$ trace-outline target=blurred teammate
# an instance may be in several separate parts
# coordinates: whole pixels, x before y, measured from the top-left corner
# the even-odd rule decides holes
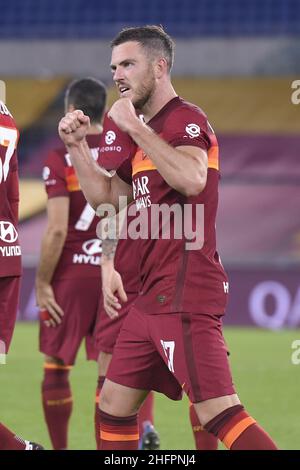
[[[16,319],[19,298],[19,294],[21,275],[21,251],[18,236],[17,226],[18,222],[19,190],[17,152],[17,144],[19,136],[13,117],[3,102],[0,100],[0,366],[6,362],[6,358],[12,337]],[[34,443],[20,438],[2,424],[0,422],[0,450],[39,450],[43,448],[39,445]]]
[[[173,44],[171,39],[159,26],[123,29],[112,43],[111,71],[121,97],[110,109],[109,116],[121,130],[128,133],[133,142],[130,159],[121,166],[115,176],[109,178],[101,173],[90,157],[90,152],[85,140],[89,119],[80,110],[69,114],[60,121],[59,132],[70,153],[86,197],[95,208],[102,202],[111,202],[119,211],[119,195],[135,200],[146,235],[137,242],[140,255],[140,293],[123,324],[100,397],[101,449],[136,449],[138,444],[137,411],[149,390],[157,390],[174,399],[180,399],[184,390],[194,405],[199,419],[206,429],[220,439],[227,448],[234,450],[260,449],[269,450],[277,448],[271,439],[242,406],[233,386],[222,329],[222,319],[227,301],[228,281],[216,250],[215,222],[218,200],[219,163],[217,141],[206,117],[200,109],[177,96],[170,79],[170,72],[173,61]],[[115,278],[114,292],[104,291],[106,301],[116,313],[120,306],[118,298],[113,295],[120,289],[121,282],[111,264],[111,276]],[[176,205],[180,220],[172,213],[162,219],[154,220],[156,210]],[[163,224],[170,226],[170,239],[162,238]],[[115,249],[116,241],[112,238],[107,263]],[[199,244],[198,235],[204,228],[203,244]],[[179,237],[173,233],[180,228],[180,222],[184,229]],[[202,221],[200,204],[204,205],[204,221]],[[136,116],[136,108],[143,116],[143,121]],[[193,245],[186,246],[192,239]]]
[[[96,236],[96,227],[99,220],[82,193],[69,156],[64,147],[49,153],[43,171],[43,176],[48,197],[47,210],[48,218],[46,231],[43,237],[40,258],[36,279],[36,293],[37,303],[40,309],[40,351],[45,354],[44,375],[42,386],[42,399],[45,419],[54,449],[66,449],[68,440],[68,425],[72,410],[72,393],[69,380],[69,373],[75,362],[77,353],[83,339],[85,339],[87,358],[97,360],[97,354],[93,344],[93,334],[101,292],[100,271],[101,242]],[[92,122],[87,139],[93,158],[97,159],[100,135],[102,131],[102,123],[106,102],[106,88],[101,82],[93,78],[83,78],[72,82],[67,89],[65,97],[65,111],[69,112],[77,108],[84,109]]]
[[[41,257],[37,273],[36,284],[37,302],[41,310],[40,335],[40,350],[45,354],[44,379],[42,386],[43,405],[45,418],[54,450],[67,448],[68,425],[72,410],[72,395],[69,380],[69,371],[74,363],[81,341],[86,338],[87,359],[96,359],[102,344],[93,345],[93,331],[95,326],[98,306],[101,296],[101,272],[99,266],[101,254],[101,242],[96,236],[96,227],[99,219],[95,217],[95,212],[87,203],[81,191],[69,157],[64,148],[49,153],[43,173],[48,199],[47,209],[48,213],[48,226],[42,242]],[[65,103],[66,112],[79,107],[91,118],[91,125],[87,139],[95,160],[98,156],[98,150],[106,99],[106,92],[102,83],[90,78],[73,81],[66,92]],[[105,344],[111,344],[110,356],[117,337],[113,323],[105,314],[106,320],[100,326],[102,335],[105,339]],[[107,357],[105,353],[99,355],[99,365],[100,375],[97,388],[95,417],[98,431],[98,400],[106,369]],[[141,411],[141,419],[153,423],[153,394],[151,394]],[[123,260],[124,251],[120,259],[122,266],[126,266],[126,259]],[[99,432],[96,432],[96,440],[99,446]],[[131,277],[127,276],[128,281],[130,289]],[[112,162],[108,160],[106,165],[111,166]]]

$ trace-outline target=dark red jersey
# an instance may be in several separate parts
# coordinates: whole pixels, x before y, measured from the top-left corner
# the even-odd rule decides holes
[[[43,172],[43,177],[47,194],[49,199],[55,197],[62,196],[70,198],[70,204],[68,226],[68,231],[63,250],[54,274],[53,279],[69,279],[99,277],[100,273],[101,242],[96,235],[96,228],[99,218],[95,216],[95,212],[87,202],[80,188],[78,180],[71,162],[69,154],[67,154],[65,148],[61,148],[50,152],[46,160]],[[87,135],[87,141],[95,161],[98,157],[99,145],[99,135]]]
[[[19,134],[12,116],[6,106],[0,100],[0,277],[17,276],[21,275],[21,251],[17,229],[18,217],[19,193],[18,168],[17,155],[17,145]]]
[[[136,149],[136,145],[127,133],[122,132],[110,118],[106,114],[103,125],[104,130],[101,136],[98,164],[107,170],[116,170],[125,162],[130,162],[130,158]],[[140,285],[139,268],[139,253],[137,247],[138,240],[134,241],[127,237],[119,240],[115,257],[115,269],[121,274],[126,293],[138,293]],[[127,225],[134,218],[127,215]],[[124,232],[126,232],[126,227]]]
[[[118,171],[118,175],[127,182],[132,181],[134,198],[146,233],[139,241],[141,291],[136,305],[144,311],[150,313],[190,312],[223,314],[226,306],[228,289],[228,280],[216,249],[216,232],[215,227],[218,202],[219,158],[217,139],[204,114],[199,108],[176,97],[166,104],[148,124],[158,135],[173,147],[186,146],[194,146],[204,149],[208,154],[208,176],[205,188],[198,196],[186,197],[169,186],[159,173],[150,158],[138,146],[133,150],[131,156],[131,170],[127,160]],[[169,216],[156,216],[159,210],[166,212],[171,207],[176,209],[176,214],[169,210]],[[203,243],[191,246],[194,231],[196,238],[203,239]],[[201,219],[201,206],[204,210],[204,220]]]

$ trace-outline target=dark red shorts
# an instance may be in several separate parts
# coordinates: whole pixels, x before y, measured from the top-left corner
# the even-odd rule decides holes
[[[12,337],[16,320],[18,306],[20,287],[21,277],[1,277],[0,280],[0,356],[1,356],[0,360],[4,363],[5,361],[5,357],[8,352]]]
[[[223,337],[221,316],[215,315],[196,314],[188,313],[156,314],[144,314],[135,307],[132,307],[124,322],[114,350],[113,357],[107,375],[110,380],[125,386],[145,390],[153,390],[163,393],[171,399],[180,399],[183,391],[187,394],[191,402],[194,403],[235,393],[227,355],[227,348]]]
[[[136,293],[127,293],[128,300],[122,307],[119,311],[119,316],[115,319],[110,318],[105,311],[103,306],[103,302],[99,305],[99,309],[97,323],[95,330],[95,343],[97,348],[99,352],[104,352],[110,354],[112,354],[115,345],[120,331],[124,321],[132,305],[138,294]]]
[[[97,360],[97,352],[94,342],[94,330],[96,322],[99,301],[101,293],[101,287],[100,278],[89,278],[91,279],[61,280],[54,281],[52,285],[55,294],[56,300],[63,310],[64,314],[61,324],[55,327],[46,327],[43,321],[40,319],[40,351],[47,355],[61,359],[67,365],[73,365],[80,346],[83,339],[85,338],[85,342],[87,358],[91,360]]]

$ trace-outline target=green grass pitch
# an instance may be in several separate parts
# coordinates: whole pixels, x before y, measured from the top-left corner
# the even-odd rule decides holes
[[[247,409],[272,436],[281,449],[300,449],[300,427],[299,423],[300,409],[299,397],[300,381],[300,367],[291,363],[291,344],[296,339],[300,339],[300,332],[296,330],[273,332],[253,329],[225,328],[225,335],[231,354],[231,359],[234,381],[241,400],[245,404]],[[1,405],[0,420],[21,436],[42,443],[47,449],[51,448],[43,417],[40,399],[40,385],[42,374],[43,357],[38,352],[38,328],[36,323],[24,324],[18,323],[6,365],[0,365],[0,395]],[[94,449],[93,420],[94,395],[97,373],[97,364],[85,361],[82,349],[71,375],[74,400],[74,407],[70,425],[69,442],[70,449]],[[173,402],[160,395],[156,395],[156,404],[155,413],[156,425],[161,437],[162,449],[194,449],[188,416],[188,401]]]

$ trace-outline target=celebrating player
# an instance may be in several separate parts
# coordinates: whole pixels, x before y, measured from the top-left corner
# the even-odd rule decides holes
[[[112,42],[111,70],[121,98],[110,109],[109,116],[121,130],[128,134],[133,143],[130,157],[111,178],[104,175],[92,161],[85,137],[89,124],[89,118],[78,110],[68,114],[60,121],[59,132],[70,154],[86,197],[95,208],[103,202],[109,202],[119,210],[119,195],[135,200],[143,232],[138,242],[140,261],[140,293],[123,324],[100,397],[101,449],[136,449],[138,442],[137,411],[149,390],[158,390],[173,399],[180,399],[184,390],[194,405],[198,418],[208,432],[213,434],[231,450],[262,449],[276,449],[274,442],[247,412],[241,404],[233,385],[222,329],[222,319],[227,303],[228,281],[217,251],[215,222],[218,200],[219,158],[216,137],[203,112],[196,106],[178,97],[171,83],[170,72],[173,62],[173,41],[159,26],[123,29]],[[106,300],[116,312],[120,306],[116,296],[105,290]],[[115,277],[114,292],[121,289],[121,281],[111,267],[111,276]],[[157,211],[164,209],[168,213],[157,219]],[[169,229],[169,239],[163,235],[166,225]],[[144,118],[137,118],[136,109]],[[111,253],[116,242],[112,239]]]
[[[104,304],[97,322],[95,334],[97,346],[100,352],[98,360],[99,365],[98,394],[100,394],[117,339],[126,316],[139,293],[139,252],[136,241],[131,240],[128,236],[119,240],[115,255],[115,267],[117,272],[121,274],[123,284],[118,293],[122,307],[117,312],[112,309],[105,294],[108,291],[114,292],[115,277],[111,275],[111,259],[105,263],[107,255],[111,250],[111,240],[107,237],[102,240],[102,249],[104,256],[104,262],[102,266],[102,282],[104,294]],[[111,119],[106,116],[104,120],[104,126],[106,130],[101,137],[100,149],[98,163],[103,167],[110,170],[117,169],[130,154],[132,147],[132,139],[118,128]],[[138,416],[139,430],[139,448],[146,449],[156,449],[159,444],[157,432],[153,426],[153,392],[150,392],[140,408]],[[218,446],[218,441],[216,437],[204,430],[199,421],[193,405],[190,403],[189,414],[197,450],[216,450]],[[128,215],[129,207],[121,230],[126,233],[126,229],[134,219]],[[96,424],[100,425],[100,410],[96,407]],[[114,141],[109,145],[105,142],[109,139]],[[96,431],[96,438],[100,439],[100,433]],[[116,249],[113,245],[112,258]],[[98,441],[98,448],[101,442]]]

